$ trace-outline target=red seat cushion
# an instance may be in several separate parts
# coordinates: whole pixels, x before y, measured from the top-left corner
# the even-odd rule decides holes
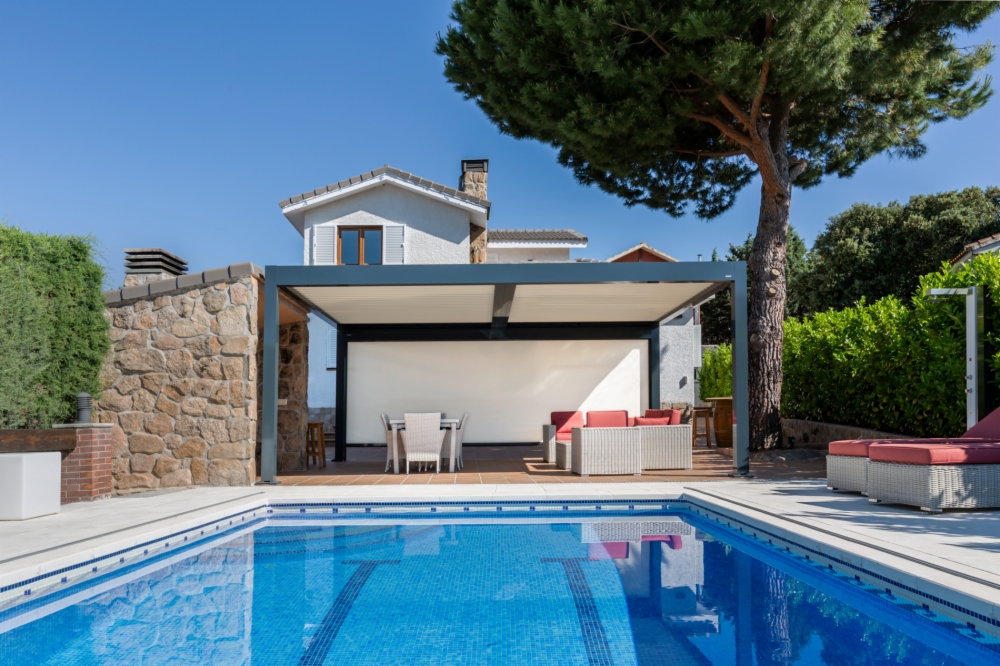
[[[992,412],[963,434],[963,438],[969,437],[978,438],[987,438],[1000,441],[1000,408]]]
[[[653,418],[635,417],[635,426],[663,426],[672,425],[672,419],[668,418]]]
[[[628,427],[628,413],[624,410],[612,410],[610,411],[591,411],[587,413],[587,427]]]
[[[992,442],[940,444],[894,443],[873,443],[869,448],[869,459],[873,461],[925,465],[996,464],[1000,464],[1000,443]]]
[[[575,427],[584,427],[584,416],[583,412],[577,411],[569,412],[552,412],[550,423],[557,426],[556,441],[571,441],[572,437],[572,429]]]
[[[832,455],[863,457],[869,456],[870,446],[876,444],[885,444],[946,445],[950,444],[954,445],[984,443],[990,443],[995,440],[976,438],[915,438],[913,439],[880,439],[858,440],[842,440],[829,443],[828,453]]]
[[[660,418],[664,417],[664,412],[669,410],[646,409],[643,418]]]

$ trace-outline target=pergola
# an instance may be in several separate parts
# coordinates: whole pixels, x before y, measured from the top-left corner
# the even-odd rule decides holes
[[[279,349],[279,293],[290,293],[309,306],[313,313],[338,326],[337,368],[336,461],[347,460],[349,344],[357,342],[418,341],[581,340],[648,340],[648,403],[659,408],[659,322],[726,289],[732,289],[733,395],[737,423],[748,424],[747,323],[746,263],[742,262],[577,263],[363,266],[268,266],[265,270],[261,423],[262,430],[261,483],[275,483],[277,471]],[[734,475],[749,475],[749,427],[737,427],[734,445]]]

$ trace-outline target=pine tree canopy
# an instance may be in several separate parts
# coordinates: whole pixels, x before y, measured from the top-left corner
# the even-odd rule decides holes
[[[572,169],[577,179],[621,197],[627,205],[643,204],[679,217],[691,202],[697,215],[710,219],[731,207],[738,192],[759,170],[766,186],[776,178],[807,188],[829,173],[850,177],[863,162],[881,152],[912,159],[926,151],[920,137],[932,122],[964,117],[984,104],[991,93],[990,80],[976,75],[993,57],[992,44],[969,46],[955,42],[957,33],[973,30],[998,7],[997,3],[866,0],[558,0],[458,0],[453,7],[453,24],[438,41],[437,52],[445,56],[445,75],[465,97],[474,100],[501,131],[518,138],[534,138],[559,148],[559,162]]]

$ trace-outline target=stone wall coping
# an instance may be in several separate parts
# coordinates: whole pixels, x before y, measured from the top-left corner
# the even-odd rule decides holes
[[[168,279],[150,281],[145,284],[104,292],[107,306],[127,301],[139,300],[176,291],[182,291],[197,288],[232,279],[249,276],[255,276],[264,277],[264,269],[251,262],[244,262],[223,267],[211,269],[202,272],[183,275]]]
[[[102,428],[113,428],[115,424],[109,423],[71,423],[69,424],[59,424],[51,426],[54,429],[79,429]]]

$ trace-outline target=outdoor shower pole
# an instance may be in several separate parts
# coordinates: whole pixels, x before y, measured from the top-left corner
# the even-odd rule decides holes
[[[928,289],[926,295],[934,300],[946,296],[965,296],[966,304],[966,378],[967,414],[967,428],[971,428],[978,423],[978,415],[987,413],[986,397],[986,380],[984,347],[985,329],[985,317],[984,288],[975,285],[965,288],[937,289]]]

